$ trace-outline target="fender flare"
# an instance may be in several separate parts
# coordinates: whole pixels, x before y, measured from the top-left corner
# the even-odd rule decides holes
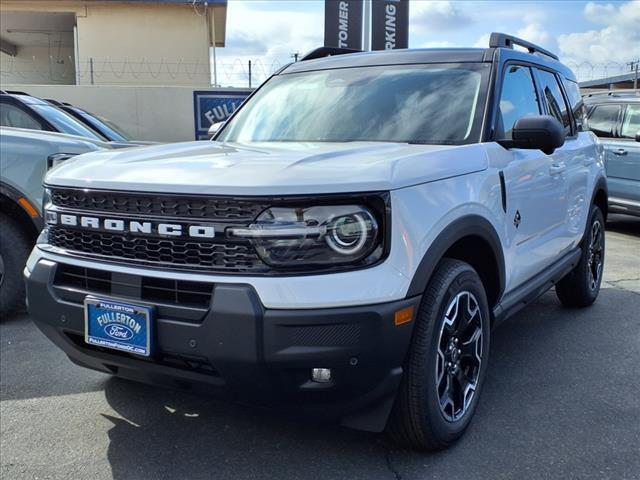
[[[608,214],[608,189],[607,178],[604,176],[600,176],[595,183],[591,196],[591,200],[590,205],[594,205],[596,197],[599,191],[603,191],[605,196],[606,203],[607,203],[606,209],[603,213],[606,221]]]
[[[22,194],[20,191],[4,182],[0,181],[0,196],[5,196],[19,208],[31,222],[38,232],[43,228],[43,223],[41,217],[35,218],[31,217],[19,203],[20,198],[26,198],[26,195]]]
[[[478,215],[469,215],[457,219],[447,226],[436,238],[427,250],[414,274],[407,293],[407,297],[423,294],[437,266],[448,249],[458,241],[469,236],[479,236],[489,245],[492,250],[498,266],[498,276],[499,282],[498,301],[502,296],[505,286],[505,265],[502,244],[498,235],[492,224],[486,219]]]

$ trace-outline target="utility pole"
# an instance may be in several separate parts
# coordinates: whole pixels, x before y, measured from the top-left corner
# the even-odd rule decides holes
[[[248,72],[249,88],[252,88],[252,62],[250,59],[248,62]]]
[[[289,55],[291,56],[289,57],[293,58],[294,62],[298,62],[299,57],[300,53],[300,52],[297,51]]]
[[[628,63],[632,72],[635,72],[634,79],[634,90],[636,90],[636,92],[638,88],[639,68],[640,64],[640,60],[636,60]]]

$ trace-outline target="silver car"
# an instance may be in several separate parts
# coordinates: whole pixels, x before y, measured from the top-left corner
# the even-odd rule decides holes
[[[42,180],[47,170],[69,158],[82,153],[111,148],[108,143],[75,136],[57,133],[5,127],[0,127],[0,317],[5,315],[22,304],[25,294],[22,273],[27,257],[43,225],[41,207],[43,190]]]

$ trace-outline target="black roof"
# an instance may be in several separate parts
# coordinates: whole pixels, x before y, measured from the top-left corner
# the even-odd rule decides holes
[[[406,49],[360,52],[354,53],[350,50],[327,47],[322,47],[306,54],[300,62],[293,63],[281,69],[279,73],[292,73],[317,70],[366,66],[375,66],[413,64],[444,63],[474,63],[506,61],[511,59],[542,66],[559,72],[570,80],[576,81],[575,76],[569,68],[559,62],[556,55],[536,45],[513,36],[500,33],[492,33],[488,48]],[[526,51],[516,50],[514,46],[522,48]]]
[[[474,63],[491,61],[491,57],[486,58],[487,49],[399,49],[393,50],[362,52],[328,56],[294,63],[289,65],[283,72],[290,73],[305,71],[364,66],[396,65],[405,64],[438,63]]]

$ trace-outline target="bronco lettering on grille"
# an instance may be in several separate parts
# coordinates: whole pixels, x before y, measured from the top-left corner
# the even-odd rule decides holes
[[[205,238],[215,238],[215,227],[211,225],[195,225],[175,223],[163,223],[147,221],[134,221],[109,218],[93,217],[70,214],[59,214],[54,211],[47,211],[45,217],[48,224],[53,225],[59,224],[65,226],[78,227],[83,229],[109,231],[112,232],[126,232],[147,235],[156,235],[176,237]]]

